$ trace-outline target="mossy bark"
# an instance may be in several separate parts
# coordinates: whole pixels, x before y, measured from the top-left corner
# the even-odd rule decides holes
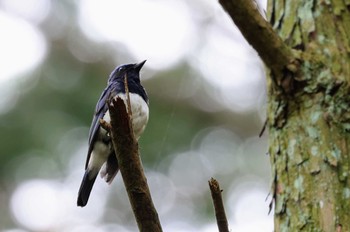
[[[349,171],[350,161],[349,157],[350,139],[350,22],[350,0],[295,0],[291,1],[277,0],[270,0],[268,9],[272,25],[286,43],[295,50],[300,58],[300,71],[289,80],[287,89],[277,83],[276,79],[281,77],[271,76],[268,86],[269,101],[268,106],[269,141],[270,145],[269,151],[272,165],[275,221],[275,231],[350,231],[350,188]],[[285,74],[284,79],[289,75]]]

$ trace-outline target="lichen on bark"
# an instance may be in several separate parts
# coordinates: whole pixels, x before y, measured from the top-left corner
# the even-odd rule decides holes
[[[293,1],[271,0],[269,6],[271,23],[285,42],[291,47],[300,52],[301,66],[297,75],[293,77],[291,91],[287,93],[273,81],[268,81],[269,107],[268,111],[270,154],[274,182],[273,187],[275,206],[275,231],[335,231],[340,228],[344,231],[350,231],[350,182],[348,177],[350,161],[348,145],[350,141],[350,90],[349,86],[350,70],[349,59],[350,49],[350,1],[332,0],[334,1],[300,0]]]

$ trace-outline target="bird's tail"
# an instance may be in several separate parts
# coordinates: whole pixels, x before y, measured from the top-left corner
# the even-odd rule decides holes
[[[88,169],[86,169],[81,185],[78,194],[77,205],[83,207],[87,204],[91,191],[97,176],[98,172],[93,171]]]
[[[107,160],[107,161],[102,168],[100,173],[102,178],[104,178],[107,183],[110,184],[112,184],[111,183],[116,175],[117,175],[119,168],[118,162],[114,151],[109,156]]]

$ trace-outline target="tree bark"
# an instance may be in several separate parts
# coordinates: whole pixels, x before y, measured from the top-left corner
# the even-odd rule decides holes
[[[116,99],[112,99],[109,105],[109,110],[111,118],[111,126],[110,131],[112,140],[119,166],[120,171],[124,182],[138,227],[140,232],[149,232],[147,231],[161,232],[162,228],[159,219],[158,214],[154,206],[146,178],[144,174],[139,154],[138,143],[135,138],[133,132],[130,114],[126,111],[126,106],[121,98],[117,97]],[[129,113],[130,111],[130,103],[128,99]],[[128,95],[127,88],[125,93]]]
[[[127,77],[125,74],[124,80],[126,99],[126,106],[122,99],[118,97],[111,99],[108,107],[110,112],[111,122],[110,129],[102,119],[100,124],[108,131],[110,131],[113,144],[122,177],[124,182],[138,227],[140,232],[162,232],[162,229],[158,215],[153,203],[146,177],[144,174],[139,152],[138,143],[133,132],[133,126],[131,121],[132,117],[132,113],[130,99]]]
[[[350,82],[350,0],[295,0],[291,1],[277,0],[270,0],[268,8],[271,25],[285,44],[291,49],[297,66],[290,68],[285,59],[274,59],[258,51],[265,51],[258,46],[274,47],[278,39],[272,39],[270,44],[253,41],[260,40],[259,35],[265,36],[253,27],[247,27],[244,23],[240,23],[239,17],[245,15],[257,25],[261,24],[261,20],[253,14],[251,1],[233,0],[219,0],[249,43],[253,46],[270,70],[268,74],[268,108],[269,150],[272,168],[273,182],[272,188],[274,205],[275,221],[275,231],[350,231],[350,189],[349,170],[350,162],[348,145],[350,141]],[[250,29],[255,36],[250,36],[244,33]],[[283,66],[282,72],[275,71],[278,66]],[[287,51],[282,44],[283,50],[280,55]],[[288,58],[292,53],[287,53]]]
[[[271,23],[285,43],[291,47],[301,52],[301,63],[300,72],[295,76],[290,84],[292,88],[289,94],[273,82],[269,80],[268,91],[269,98],[268,109],[268,114],[270,153],[274,183],[273,187],[275,206],[275,231],[350,231],[350,195],[349,168],[350,115],[349,111],[350,95],[349,83],[350,75],[349,57],[350,47],[350,15],[349,11],[350,1],[336,0],[331,1],[301,0],[289,1],[273,0],[268,3],[271,17]]]

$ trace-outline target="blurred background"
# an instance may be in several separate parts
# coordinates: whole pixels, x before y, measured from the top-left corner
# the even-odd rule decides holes
[[[120,174],[109,187],[101,178],[97,179],[88,204],[85,208],[77,208],[76,203],[77,192],[84,172],[88,133],[96,102],[106,85],[107,78],[115,66],[126,63],[135,63],[147,59],[141,74],[150,99],[150,121],[140,141],[141,155],[155,205],[158,211],[164,231],[218,231],[208,186],[209,177],[215,177],[220,183],[230,227],[234,231],[273,231],[272,214],[268,215],[270,176],[269,158],[267,154],[267,136],[258,137],[265,119],[266,94],[264,68],[256,53],[245,40],[216,0],[99,0],[25,0],[0,0],[0,134],[1,138],[0,155],[0,230],[9,232],[34,231],[138,231]]]

